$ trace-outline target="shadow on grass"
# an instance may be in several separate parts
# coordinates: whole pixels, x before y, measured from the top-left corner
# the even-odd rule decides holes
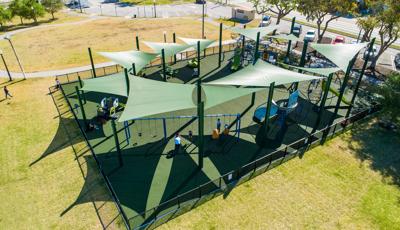
[[[400,156],[399,152],[400,146],[400,134],[387,130],[379,126],[376,118],[373,119],[366,121],[353,128],[350,136],[345,138],[349,140],[348,147],[353,150],[358,158],[362,161],[366,160],[371,161],[371,168],[376,171],[379,171],[383,176],[392,178],[392,183],[400,187]]]

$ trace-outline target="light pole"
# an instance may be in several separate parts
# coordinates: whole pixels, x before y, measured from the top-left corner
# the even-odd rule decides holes
[[[1,58],[2,60],[8,75],[9,79],[9,81],[12,81],[12,78],[9,70],[3,55],[3,53],[1,49],[0,52]]]
[[[156,0],[153,0],[154,13],[154,17],[157,18],[156,11]]]
[[[99,5],[100,9],[100,15],[102,16],[103,15],[102,8],[102,4]]]
[[[204,24],[205,10],[205,0],[203,0],[202,3],[202,37],[204,40]]]
[[[18,63],[23,75],[24,81],[26,78],[25,72],[24,70],[21,63],[17,53],[15,49],[11,40],[11,36],[9,35],[7,35],[3,38],[7,40],[8,40],[15,55]]]

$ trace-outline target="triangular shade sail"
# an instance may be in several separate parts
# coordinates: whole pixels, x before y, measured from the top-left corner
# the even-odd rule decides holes
[[[279,28],[279,26],[275,26],[262,27],[252,28],[243,28],[233,27],[229,29],[235,33],[238,33],[247,37],[255,41],[257,38],[257,33],[260,32],[260,39],[270,33]]]
[[[328,76],[332,73],[334,73],[340,71],[341,69],[337,67],[329,68],[309,68],[294,66],[290,65],[286,65],[289,67],[299,69],[306,72],[318,74],[324,76]]]
[[[280,39],[286,40],[297,41],[303,41],[303,40],[299,38],[292,34],[278,34],[280,35],[276,35],[268,36],[269,38]]]
[[[163,113],[180,110],[193,108],[197,107],[192,98],[193,92],[197,85],[189,84],[170,83],[146,79],[138,77],[130,77],[130,90],[128,99],[124,110],[118,122],[121,122],[147,116]]]
[[[356,56],[361,49],[365,48],[368,44],[369,43],[347,44],[323,44],[311,43],[311,47],[331,61],[344,71],[346,71],[350,61]]]
[[[200,41],[200,51],[202,51],[208,47],[213,43],[215,42],[215,40],[201,39],[195,39],[189,38],[177,37],[181,40],[188,45],[192,46],[193,47],[197,50],[197,42]]]
[[[136,51],[132,50],[131,51],[113,52],[99,52],[99,54],[128,69],[132,68],[132,63],[135,63],[135,68],[136,72],[138,72],[142,69],[154,59],[156,58],[158,54],[149,53],[140,51]]]
[[[165,55],[166,57],[170,57],[190,47],[192,47],[192,45],[183,44],[185,45],[174,43],[166,43],[150,42],[144,41],[143,43],[150,47],[150,48],[154,50],[155,53],[161,54],[162,50],[163,49],[164,49]]]
[[[126,79],[124,73],[118,73],[107,76],[98,78],[96,78],[88,79],[83,81],[84,84],[81,90],[88,91],[98,92],[111,94],[123,96],[127,97],[127,88]]]
[[[263,88],[239,88],[228,86],[219,86],[207,85],[203,85],[202,88],[204,91],[206,99],[205,102],[205,109],[207,109],[222,103],[241,97],[257,91],[264,90]]]
[[[322,77],[307,75],[299,73],[275,66],[259,59],[255,65],[250,65],[226,77],[213,81],[204,84],[215,85],[227,85],[244,86],[267,87],[273,82],[275,82],[275,85],[280,85],[303,81],[307,81],[315,79],[319,79]]]

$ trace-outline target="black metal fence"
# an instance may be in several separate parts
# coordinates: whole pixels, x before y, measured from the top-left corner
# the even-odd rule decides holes
[[[87,137],[76,116],[70,103],[61,87],[62,92],[85,140],[113,198],[124,221],[126,229],[152,229],[200,205],[216,196],[222,194],[236,186],[281,164],[302,154],[309,149],[321,144],[325,141],[325,137],[331,138],[342,133],[346,130],[354,125],[354,123],[381,109],[377,106],[373,106],[348,118],[334,124],[284,147],[277,150],[254,161],[224,175],[219,178],[201,185],[183,194],[179,195],[133,217],[128,218],[120,204],[119,200],[92,147]],[[70,74],[60,75],[57,76],[61,83],[69,83],[78,81],[78,76],[82,79],[92,78],[92,70],[88,70]],[[99,77],[119,72],[123,69],[116,65],[95,69],[96,73]],[[186,60],[196,55],[196,51],[188,51],[180,54],[178,61]],[[218,49],[211,47],[204,52],[205,56],[212,55],[218,53]],[[224,49],[224,53],[234,50],[235,44],[228,44]],[[159,59],[152,62],[147,68],[161,64]],[[329,132],[326,136],[323,134]]]
[[[79,78],[84,79],[88,79],[93,78],[93,69],[86,70],[72,73],[69,73],[55,76],[62,84],[67,83],[76,82]],[[111,65],[107,66],[95,68],[97,78],[98,77],[106,76],[108,75],[117,73],[123,71],[123,67],[119,65]],[[176,62],[185,61],[197,57],[197,51],[193,50],[194,51],[187,51],[176,54]],[[204,57],[219,54],[219,47],[217,46],[206,48],[203,52]],[[230,44],[226,44],[222,46],[223,60],[226,53],[234,50],[236,43],[232,43]],[[144,69],[159,66],[162,64],[160,56],[151,61]],[[172,63],[175,61],[173,56],[168,60],[165,61]]]
[[[328,131],[327,139],[332,138],[342,133],[352,127],[354,123],[380,110],[379,106],[374,106],[343,120],[301,139],[260,158],[222,176],[217,179],[210,181],[172,199],[166,201],[155,207],[128,219],[129,224],[132,229],[152,229],[194,208],[215,197],[228,191],[234,187],[259,175],[281,164],[302,154],[306,151],[321,144],[326,140],[323,134]]]

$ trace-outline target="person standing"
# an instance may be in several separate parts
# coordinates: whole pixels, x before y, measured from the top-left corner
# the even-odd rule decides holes
[[[55,79],[56,83],[56,87],[57,91],[59,88],[60,90],[61,84],[58,78]]]
[[[11,99],[12,96],[6,86],[4,86],[5,99],[10,99],[7,97],[10,97]]]
[[[179,153],[181,146],[181,139],[179,135],[179,134],[178,132],[175,136],[174,140],[175,144],[175,147],[173,156],[177,154],[178,153]]]
[[[220,133],[221,127],[221,121],[219,117],[217,120],[217,124],[216,124],[218,132],[219,133]]]

